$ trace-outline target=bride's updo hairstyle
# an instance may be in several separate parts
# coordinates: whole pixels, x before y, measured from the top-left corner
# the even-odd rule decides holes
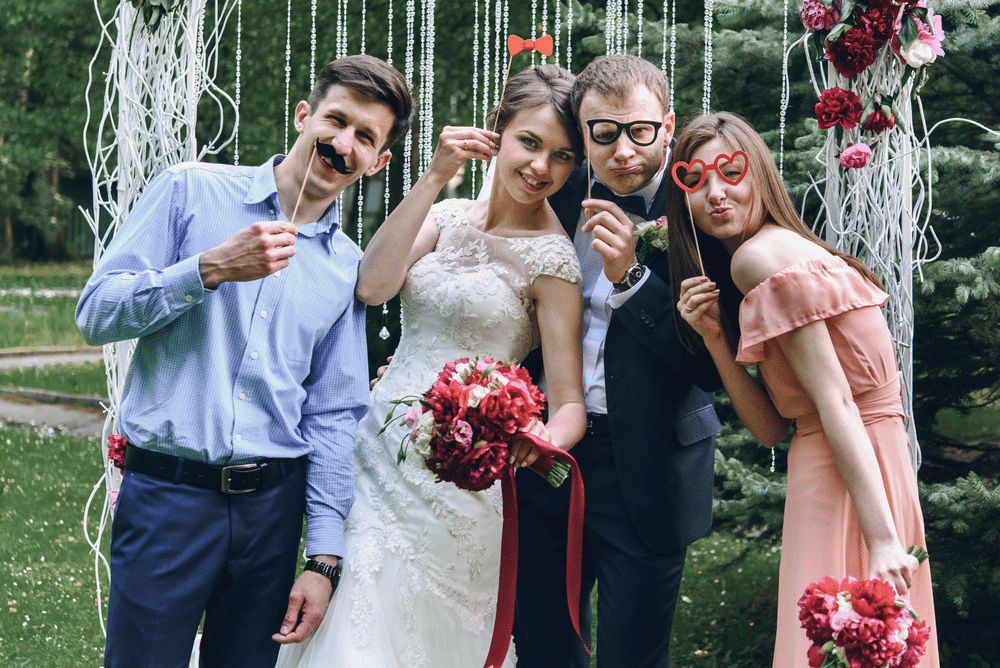
[[[523,71],[509,78],[500,104],[489,113],[486,120],[485,129],[493,130],[502,135],[506,127],[518,111],[549,104],[555,111],[571,142],[577,164],[583,161],[583,139],[571,107],[570,96],[575,77],[570,71],[555,65],[543,64]]]
[[[719,285],[724,326],[734,345],[739,338],[738,309],[743,296],[732,282],[730,271],[730,255],[718,240],[697,229],[697,248],[692,235],[695,229],[685,202],[685,192],[674,181],[671,175],[674,164],[678,162],[690,163],[694,155],[703,145],[719,137],[731,153],[741,149],[748,157],[748,170],[745,179],[751,184],[752,199],[750,220],[743,236],[750,239],[767,222],[783,227],[815,243],[834,255],[842,258],[880,288],[882,284],[872,271],[859,260],[822,240],[804,223],[786,191],[779,171],[769,148],[749,123],[738,115],[727,112],[717,112],[697,116],[687,124],[677,138],[666,173],[666,214],[669,221],[670,281],[674,304],[680,300],[680,285],[683,280],[702,274],[698,260],[699,247],[706,274]],[[674,316],[682,339],[688,347],[700,346],[700,339],[675,311]]]

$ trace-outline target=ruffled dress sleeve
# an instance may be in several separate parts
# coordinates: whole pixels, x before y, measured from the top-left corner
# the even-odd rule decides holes
[[[447,227],[458,227],[466,225],[468,222],[465,216],[465,207],[468,201],[467,199],[447,199],[435,203],[431,206],[430,213],[433,216],[439,231]]]
[[[544,275],[556,277],[575,284],[582,284],[582,277],[580,263],[572,243],[566,236],[554,234],[546,235],[529,239],[530,248],[526,249],[525,257],[530,283],[540,276]]]
[[[741,336],[736,358],[737,362],[744,365],[754,365],[765,359],[765,343],[780,335],[816,321],[823,320],[863,307],[882,306],[888,298],[887,294],[865,278],[862,274],[840,257],[832,256],[825,258],[805,261],[787,268],[763,281],[746,294],[740,308],[739,317]]]

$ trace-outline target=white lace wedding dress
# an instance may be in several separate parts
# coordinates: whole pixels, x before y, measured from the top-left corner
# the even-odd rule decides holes
[[[396,456],[406,428],[395,424],[376,436],[391,408],[389,400],[425,393],[445,364],[461,357],[486,356],[505,361],[520,360],[540,342],[533,304],[532,285],[536,277],[549,274],[579,284],[581,271],[571,242],[561,235],[510,238],[484,233],[471,226],[464,214],[465,200],[447,200],[432,207],[440,235],[435,250],[412,265],[402,289],[403,326],[401,340],[388,371],[372,392],[372,409],[358,426],[355,453],[357,498],[346,524],[346,552],[342,579],[322,625],[303,645],[282,647],[278,668],[481,668],[490,646],[497,603],[502,515],[499,484],[483,492],[462,491],[450,483],[438,483],[409,445],[405,463],[397,465]],[[515,662],[513,645],[503,667],[511,668]]]

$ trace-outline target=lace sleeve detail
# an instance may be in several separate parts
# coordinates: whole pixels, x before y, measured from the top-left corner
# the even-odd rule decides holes
[[[467,224],[464,212],[465,206],[468,200],[464,199],[447,199],[436,203],[430,208],[430,213],[434,218],[439,231],[446,227],[455,227]]]
[[[579,260],[572,243],[566,236],[551,234],[532,238],[530,247],[525,254],[525,259],[528,270],[529,282],[533,283],[538,276],[544,275],[556,277],[575,284],[582,284],[582,278]]]

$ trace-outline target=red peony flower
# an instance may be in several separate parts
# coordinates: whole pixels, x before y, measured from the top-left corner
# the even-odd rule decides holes
[[[905,649],[905,645],[895,637],[895,632],[881,619],[864,617],[860,621],[849,623],[837,635],[836,644],[844,648],[846,657],[851,665],[860,668],[867,666],[884,666],[894,657],[898,655]]]
[[[868,8],[865,12],[856,11],[856,26],[865,30],[872,36],[876,50],[885,44],[895,32],[895,24],[900,8],[891,0],[869,0]]]
[[[863,616],[881,619],[887,622],[897,620],[903,612],[903,608],[898,606],[896,600],[896,591],[889,583],[876,579],[871,579],[851,582],[848,589],[851,595],[851,603],[854,611]],[[898,629],[898,623],[893,627]]]
[[[861,118],[862,110],[861,101],[855,92],[835,87],[823,91],[814,109],[819,122],[819,129],[828,129],[837,125],[848,129],[856,127]]]
[[[875,37],[866,27],[857,26],[848,30],[836,40],[826,42],[826,50],[824,58],[832,63],[838,72],[846,78],[851,78],[864,70],[874,62],[876,57],[875,53],[880,45],[876,43]]]
[[[926,643],[929,638],[930,632],[926,622],[920,621],[914,621],[909,630],[909,634],[906,640],[906,649],[901,658],[898,668],[914,668],[919,662],[921,658],[926,652]]]
[[[864,130],[877,135],[887,130],[892,130],[895,126],[895,117],[891,113],[887,116],[880,107],[875,109],[869,116],[865,122],[864,126]]]
[[[808,665],[812,668],[820,668],[826,659],[826,655],[821,646],[813,644],[807,651]]]
[[[108,437],[109,448],[108,451],[108,458],[118,470],[124,473],[124,464],[127,442],[125,438],[117,434],[114,434]]]
[[[825,577],[808,587],[798,603],[800,609],[799,619],[806,631],[807,637],[815,643],[821,645],[828,641],[833,639],[833,631],[830,625],[830,615],[837,610],[837,603],[836,596],[840,589],[840,582],[831,577]]]

